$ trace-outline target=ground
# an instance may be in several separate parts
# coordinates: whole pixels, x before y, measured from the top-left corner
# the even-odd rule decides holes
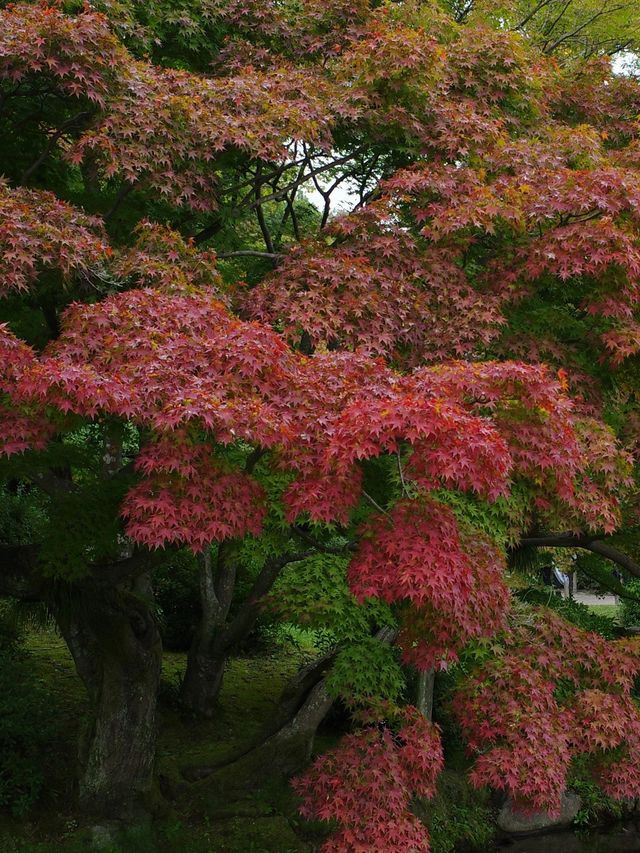
[[[216,791],[207,785],[171,800],[153,828],[131,835],[122,846],[106,849],[108,853],[314,853],[327,829],[299,818],[295,797],[285,780],[247,791],[244,781],[237,792]],[[296,636],[296,643],[281,641],[254,657],[241,657],[230,660],[217,716],[211,721],[197,722],[180,715],[176,701],[179,681],[185,666],[185,655],[168,652],[164,654],[157,770],[171,791],[181,786],[180,767],[192,764],[211,763],[230,755],[249,743],[273,710],[282,686],[311,651],[303,638]],[[26,820],[0,819],[0,853],[80,853],[87,850],[87,836],[80,824],[80,816],[69,809],[73,800],[72,777],[79,726],[87,708],[85,695],[64,642],[53,630],[32,630],[26,641],[36,675],[51,697],[57,735],[45,760],[48,783],[42,802]],[[452,851],[453,835],[475,843],[477,849],[489,850],[491,830],[489,808],[469,796],[466,785],[449,770],[443,777],[443,785],[456,788],[436,801],[430,820],[435,848]],[[616,616],[616,604],[598,600],[586,602],[596,614]],[[320,737],[317,748],[321,751],[335,742],[335,733]]]
[[[248,853],[305,853],[317,848],[318,828],[298,819],[295,799],[285,781],[254,790],[235,801],[205,792],[197,797],[176,798],[157,822],[152,833],[149,829],[132,835],[120,850],[133,853]],[[181,717],[176,708],[177,685],[185,665],[184,654],[168,653],[164,655],[158,757],[159,773],[175,783],[180,781],[179,768],[189,764],[208,763],[234,752],[251,740],[272,711],[282,686],[299,664],[305,650],[289,646],[256,657],[231,660],[221,699],[219,715],[212,721],[198,722]],[[27,643],[38,678],[51,693],[52,708],[56,708],[58,737],[45,761],[48,783],[42,803],[27,820],[0,819],[0,852],[8,853],[78,853],[87,849],[87,838],[79,823],[79,816],[68,809],[73,799],[71,771],[74,765],[78,728],[87,706],[83,690],[64,642],[51,630],[31,631]]]

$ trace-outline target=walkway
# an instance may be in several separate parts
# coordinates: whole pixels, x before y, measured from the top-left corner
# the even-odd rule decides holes
[[[615,596],[609,594],[598,596],[592,593],[579,591],[573,595],[574,600],[580,603],[591,606],[605,605],[612,606],[616,606],[618,602]]]

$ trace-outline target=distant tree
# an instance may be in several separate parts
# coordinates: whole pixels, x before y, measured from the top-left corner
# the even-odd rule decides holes
[[[640,14],[636,4],[630,0],[517,0],[511,4],[492,0],[445,0],[444,4],[452,13],[458,21],[471,21],[477,18],[484,18],[494,21],[496,25],[521,33],[532,39],[544,53],[567,59],[574,57],[588,58],[598,55],[613,55],[626,51],[636,51],[640,35]]]

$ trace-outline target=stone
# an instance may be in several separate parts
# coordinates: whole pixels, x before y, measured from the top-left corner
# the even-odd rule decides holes
[[[546,811],[527,813],[515,810],[512,801],[508,799],[499,813],[497,822],[500,829],[510,835],[524,835],[565,828],[570,826],[581,807],[581,798],[572,791],[565,791],[562,796],[560,813],[550,814]]]

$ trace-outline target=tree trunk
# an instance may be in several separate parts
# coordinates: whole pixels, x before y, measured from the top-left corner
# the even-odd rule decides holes
[[[207,719],[213,716],[223,683],[226,661],[226,654],[219,657],[212,657],[207,651],[192,645],[187,658],[187,665],[181,687],[180,700],[182,706],[196,716]],[[194,638],[194,645],[199,641]]]
[[[220,643],[220,633],[232,601],[236,578],[235,563],[225,558],[225,550],[222,544],[218,552],[216,577],[213,576],[210,551],[206,551],[201,561],[199,577],[200,588],[201,617],[187,659],[187,665],[181,689],[181,704],[195,715],[207,718],[212,716],[222,685],[227,654],[224,644]]]
[[[200,571],[201,618],[187,660],[187,666],[181,690],[181,701],[184,707],[196,715],[207,718],[213,716],[222,685],[227,658],[234,647],[248,635],[254,626],[266,597],[284,566],[291,562],[303,559],[316,552],[312,550],[268,560],[259,573],[249,593],[233,618],[227,621],[235,590],[236,574],[236,560],[232,543],[223,543],[219,546],[214,577],[209,551],[203,556]]]
[[[112,589],[96,593],[83,592],[80,600],[65,608],[58,608],[58,623],[76,664],[76,668],[87,689],[92,706],[92,717],[81,740],[79,755],[79,801],[84,812],[95,819],[132,823],[142,820],[150,813],[155,793],[154,772],[156,737],[156,706],[162,655],[160,636],[147,601],[139,594],[144,581],[140,578],[133,589]]]
[[[433,711],[433,697],[435,677],[435,672],[433,668],[426,671],[419,671],[418,678],[416,704],[417,709],[429,720],[432,721]]]

